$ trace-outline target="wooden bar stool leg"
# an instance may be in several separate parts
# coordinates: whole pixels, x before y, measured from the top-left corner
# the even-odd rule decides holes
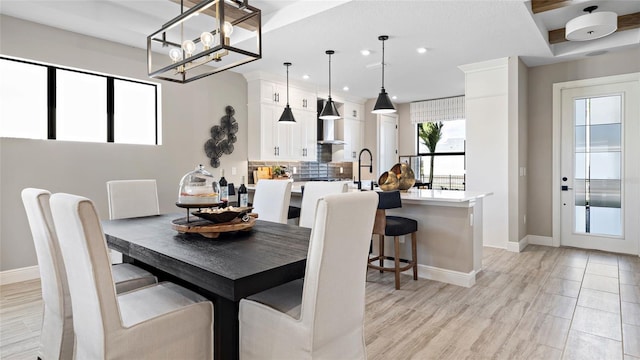
[[[395,252],[394,256],[395,264],[395,287],[396,289],[400,289],[400,251],[399,238],[398,236],[394,236],[394,242]]]
[[[384,265],[384,235],[379,235],[379,255],[380,253],[379,263],[380,267],[383,267]],[[383,273],[383,269],[378,272]]]
[[[412,251],[413,271],[413,279],[416,280],[418,279],[417,257],[417,240],[416,231],[411,234],[412,247]]]

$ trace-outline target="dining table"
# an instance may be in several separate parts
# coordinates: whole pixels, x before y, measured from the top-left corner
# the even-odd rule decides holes
[[[208,238],[198,234],[180,233],[172,228],[172,220],[185,217],[183,212],[135,218],[101,221],[108,247],[123,254],[123,259],[149,270],[161,280],[173,281],[202,295],[214,303],[214,359],[239,359],[239,326],[238,317],[240,300],[261,291],[304,277],[311,229],[296,226],[257,220],[250,230],[222,234],[217,238]]]

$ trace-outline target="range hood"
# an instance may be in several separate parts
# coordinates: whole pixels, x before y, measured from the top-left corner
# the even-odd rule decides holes
[[[340,139],[336,139],[336,133],[335,128],[337,120],[324,120],[317,118],[317,130],[318,144],[342,145],[346,144],[344,140]],[[325,104],[326,100],[322,99],[317,99],[317,112],[319,116]]]

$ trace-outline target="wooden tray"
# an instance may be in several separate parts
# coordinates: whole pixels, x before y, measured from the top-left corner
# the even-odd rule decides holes
[[[208,238],[217,238],[221,233],[239,231],[249,231],[254,226],[256,221],[255,217],[250,216],[249,221],[243,222],[239,217],[229,222],[223,223],[212,223],[211,221],[200,219],[193,221],[187,221],[187,218],[180,218],[172,221],[172,228],[181,233],[197,233]]]

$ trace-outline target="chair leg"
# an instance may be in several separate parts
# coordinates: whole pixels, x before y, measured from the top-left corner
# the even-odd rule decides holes
[[[417,240],[416,231],[411,234],[412,247],[412,251],[413,271],[413,279],[416,280],[418,279],[417,257]]]
[[[379,262],[379,266],[382,267],[384,266],[384,235],[379,235],[379,251],[380,257]],[[378,272],[383,273],[383,269]]]
[[[395,287],[396,289],[400,289],[400,270],[399,272],[400,266],[400,249],[399,238],[398,236],[394,236],[394,242],[395,252],[394,256],[395,264]]]

